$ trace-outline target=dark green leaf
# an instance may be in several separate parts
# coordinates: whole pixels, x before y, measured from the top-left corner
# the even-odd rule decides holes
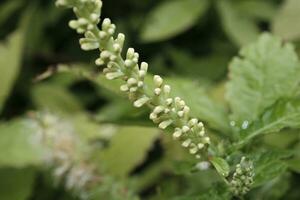
[[[30,168],[21,169],[7,168],[0,168],[0,199],[3,200],[27,200],[30,196],[33,187],[35,175],[34,170]]]
[[[1,82],[0,87],[0,113],[1,111],[4,103],[14,85],[14,82],[18,75],[19,71],[20,70],[23,46],[23,33],[19,31],[17,31],[10,36],[7,42],[8,43],[2,44],[0,46],[0,78]]]

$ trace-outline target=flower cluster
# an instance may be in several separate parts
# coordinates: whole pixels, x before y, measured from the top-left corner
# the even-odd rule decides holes
[[[233,177],[230,183],[231,188],[234,194],[238,196],[240,196],[246,194],[250,189],[253,183],[254,173],[253,167],[253,163],[245,158],[243,156],[239,164],[236,165],[236,169],[233,175]]]
[[[50,167],[53,171],[53,175],[56,181],[64,181],[66,189],[75,191],[82,195],[86,192],[85,190],[92,183],[96,182],[97,176],[94,165],[88,164],[81,160],[78,160],[80,142],[75,133],[72,125],[56,116],[46,112],[44,113],[36,113],[32,119],[30,119],[29,124],[36,130],[35,137],[35,141],[42,145],[45,150],[45,154],[44,161],[48,167]]]
[[[99,57],[95,63],[99,66],[105,66],[104,73],[107,79],[121,79],[125,81],[125,84],[121,85],[120,90],[127,93],[129,98],[135,107],[141,107],[145,105],[149,106],[152,110],[150,118],[153,122],[158,124],[159,128],[164,129],[168,127],[173,127],[173,136],[175,140],[180,140],[183,147],[188,148],[190,153],[196,156],[196,158],[200,158],[202,153],[210,143],[210,138],[205,135],[204,127],[202,122],[195,118],[191,118],[189,114],[190,109],[182,99],[178,97],[173,98],[170,96],[171,86],[164,84],[163,79],[159,76],[155,75],[153,79],[155,87],[153,93],[146,90],[147,86],[144,80],[146,76],[148,68],[148,64],[144,62],[139,63],[139,54],[132,48],[128,48],[125,60],[121,56],[125,39],[124,34],[120,33],[114,38],[116,27],[108,18],[104,19],[102,23],[101,30],[97,27],[100,22],[100,17],[102,4],[101,0],[58,0],[57,5],[72,7],[78,19],[70,21],[69,26],[78,32],[84,34],[84,38],[79,39],[82,50],[90,50],[99,49],[101,52]]]

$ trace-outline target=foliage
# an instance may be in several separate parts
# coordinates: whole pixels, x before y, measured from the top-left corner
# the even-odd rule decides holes
[[[300,145],[299,129],[300,124],[299,89],[300,64],[299,59],[299,29],[297,22],[300,7],[298,0],[254,0],[250,1],[236,0],[160,0],[148,1],[132,0],[124,1],[114,0],[106,1],[96,0],[57,0],[56,5],[73,9],[77,18],[70,21],[69,26],[83,36],[77,44],[78,36],[67,27],[72,12],[54,6],[54,0],[44,1],[5,0],[0,2],[0,180],[0,199],[24,200],[47,199],[69,200],[82,199],[134,200],[187,199],[299,199]],[[79,47],[84,50],[96,50],[100,51],[82,52]]]

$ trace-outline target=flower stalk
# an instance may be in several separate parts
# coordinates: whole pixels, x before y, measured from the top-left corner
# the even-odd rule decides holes
[[[210,142],[210,138],[205,133],[203,123],[197,119],[190,117],[190,109],[180,97],[171,98],[171,87],[163,82],[165,80],[156,74],[153,78],[155,89],[150,93],[146,91],[147,86],[145,82],[145,78],[148,70],[148,64],[144,62],[139,63],[139,54],[132,48],[128,48],[124,59],[122,55],[125,39],[125,35],[120,33],[114,38],[116,27],[108,17],[102,21],[101,29],[98,27],[100,20],[102,4],[102,0],[57,0],[55,5],[73,8],[73,10],[78,19],[69,21],[69,26],[80,34],[84,34],[84,37],[80,39],[81,48],[85,51],[99,49],[100,51],[99,58],[94,62],[99,66],[105,66],[103,72],[108,80],[119,79],[124,80],[124,84],[120,86],[120,90],[127,93],[128,97],[133,103],[135,107],[149,106],[152,110],[149,117],[161,129],[173,128],[173,138],[180,141],[183,147],[187,148],[189,152],[199,159],[204,155]]]

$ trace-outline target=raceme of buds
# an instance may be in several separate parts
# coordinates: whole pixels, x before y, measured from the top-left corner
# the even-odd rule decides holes
[[[231,189],[236,196],[241,196],[247,193],[250,189],[253,183],[254,174],[253,163],[245,158],[243,156],[239,164],[236,165],[236,169],[233,175],[233,177],[230,183],[230,185]]]
[[[201,157],[201,152],[205,151],[210,143],[210,138],[206,136],[203,124],[198,119],[190,117],[190,109],[182,99],[178,97],[172,98],[170,95],[171,91],[171,87],[164,83],[163,79],[156,74],[153,79],[155,87],[152,94],[146,91],[147,86],[144,80],[148,70],[148,64],[144,62],[139,63],[139,54],[133,48],[129,48],[126,53],[126,59],[122,58],[121,54],[123,50],[125,38],[124,34],[120,33],[114,38],[116,27],[108,18],[102,20],[101,29],[98,28],[100,21],[102,2],[101,0],[58,0],[56,4],[68,7],[72,7],[77,17],[77,20],[71,20],[69,24],[71,28],[75,29],[79,34],[84,34],[84,38],[79,39],[82,50],[90,50],[99,49],[101,52],[98,59],[95,60],[96,65],[107,67],[103,71],[106,78],[110,80],[115,79],[120,79],[124,80],[124,84],[120,86],[120,90],[126,93],[135,107],[141,107],[147,104],[152,110],[149,118],[155,123],[157,123],[159,128],[164,129],[171,127],[173,128],[173,138],[180,141],[183,147],[187,148],[197,159]]]

